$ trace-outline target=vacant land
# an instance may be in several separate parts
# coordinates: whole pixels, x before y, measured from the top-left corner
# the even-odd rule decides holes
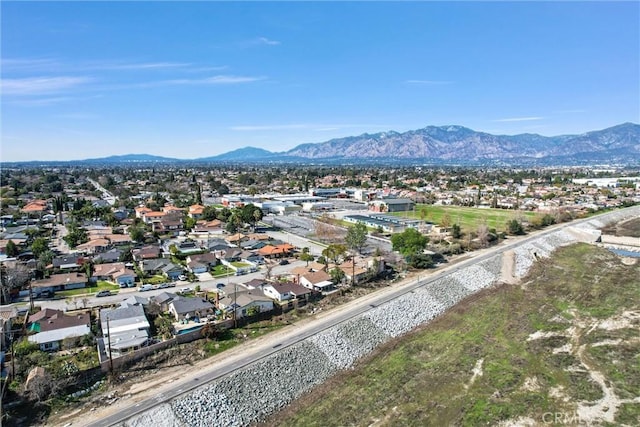
[[[454,309],[410,335],[385,344],[355,369],[336,376],[271,419],[269,425],[329,426],[374,425],[524,425],[600,423],[612,425],[640,425],[640,339],[637,334],[640,323],[640,263],[621,259],[605,250],[581,244],[557,250],[553,259],[539,262],[519,285],[503,285],[484,291],[457,305]]]
[[[449,223],[449,225],[458,224],[465,232],[470,231],[475,232],[479,226],[485,224],[490,228],[494,228],[499,231],[505,231],[507,228],[507,222],[516,219],[524,221],[531,219],[541,214],[527,211],[522,211],[454,206],[426,205],[417,205],[414,211],[396,213],[400,216],[428,221],[437,224]]]
[[[619,236],[637,237],[640,238],[640,218],[635,218],[619,223],[610,225],[606,227],[602,230],[604,234],[609,234]]]

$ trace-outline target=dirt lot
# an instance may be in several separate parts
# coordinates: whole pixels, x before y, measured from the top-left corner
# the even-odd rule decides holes
[[[640,238],[640,218],[634,218],[617,224],[613,224],[602,229],[603,234],[609,234],[617,236],[622,236],[635,237]]]

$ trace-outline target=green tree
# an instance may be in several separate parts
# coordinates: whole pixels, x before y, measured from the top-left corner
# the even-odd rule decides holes
[[[361,223],[357,223],[347,229],[347,233],[345,237],[345,242],[347,247],[352,250],[356,250],[360,253],[366,244],[367,240],[367,227]]]
[[[154,325],[159,336],[165,339],[171,338],[173,334],[173,326],[172,321],[168,318],[161,315],[157,317],[154,321]]]
[[[419,253],[409,256],[409,263],[413,268],[424,269],[432,268],[436,265],[433,259],[430,255]]]
[[[41,237],[37,237],[33,242],[31,246],[31,249],[35,257],[37,258],[43,253],[48,250],[48,243],[46,239]]]
[[[216,219],[217,213],[217,209],[213,206],[205,206],[204,210],[203,211],[203,219],[209,221]]]
[[[184,219],[185,229],[188,230],[192,230],[195,226],[197,221],[194,218],[187,216]]]
[[[345,272],[341,269],[337,267],[336,267],[329,271],[331,278],[331,279],[334,284],[338,284],[342,282],[345,278],[346,276]]]
[[[509,233],[513,235],[521,235],[525,234],[524,229],[521,223],[517,219],[513,219],[507,223],[507,228]]]
[[[414,228],[407,228],[404,232],[396,234],[391,237],[392,246],[393,250],[396,250],[406,257],[415,254],[422,252],[425,249],[429,239]]]
[[[346,254],[347,250],[346,246],[342,244],[331,244],[322,251],[322,255],[327,259],[331,259],[335,263],[337,264],[339,259]]]
[[[88,241],[87,233],[85,229],[79,228],[75,225],[69,225],[69,233],[63,238],[68,245],[72,248],[74,248],[78,245],[84,243]]]
[[[306,261],[306,265],[308,266],[309,262],[314,260],[314,257],[311,253],[310,255],[310,251],[308,247],[304,247],[301,254],[300,259],[302,261]]]
[[[5,252],[8,257],[14,257],[18,255],[19,254],[19,250],[17,246],[12,240],[8,240],[5,248]]]
[[[137,242],[141,242],[144,240],[145,230],[143,227],[137,226],[131,226],[128,231],[130,236],[133,241]]]
[[[456,239],[460,239],[462,236],[461,228],[459,224],[456,223],[452,225],[451,232],[452,237]]]

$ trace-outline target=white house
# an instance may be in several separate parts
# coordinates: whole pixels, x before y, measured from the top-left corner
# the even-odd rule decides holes
[[[268,283],[263,285],[262,289],[265,295],[280,302],[296,299],[301,300],[306,300],[311,295],[311,291],[303,286],[295,283],[287,282],[289,283]]]
[[[90,317],[88,312],[85,312],[73,315],[67,315],[63,312],[59,310],[45,309],[29,317],[30,326],[28,331],[36,333],[28,336],[28,341],[39,344],[41,350],[46,351],[55,351],[59,349],[63,340],[70,338],[77,338],[90,334]]]
[[[300,284],[305,287],[314,291],[321,292],[328,292],[334,289],[334,285],[332,281],[330,276],[324,271],[316,271],[314,272],[310,272],[300,276]]]
[[[123,304],[121,307],[113,309],[104,309],[100,310],[100,319],[103,336],[103,347],[108,354],[110,346],[112,357],[117,357],[123,354],[146,345],[149,339],[149,331],[150,325],[145,315],[142,305],[133,305]]]

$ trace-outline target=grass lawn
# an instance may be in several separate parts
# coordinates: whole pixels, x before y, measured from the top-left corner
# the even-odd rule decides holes
[[[162,275],[156,275],[149,278],[147,278],[143,279],[143,283],[146,284],[152,284],[152,285],[164,283],[170,281],[168,278]]]
[[[241,268],[245,267],[249,267],[252,265],[244,262],[232,262],[231,264],[236,267]]]
[[[392,215],[400,216],[415,219],[421,219],[440,225],[444,217],[448,215],[451,226],[455,223],[459,224],[464,232],[471,231],[476,231],[479,225],[486,223],[489,228],[494,228],[498,231],[506,231],[506,225],[508,221],[519,218],[530,219],[543,214],[533,212],[498,209],[465,207],[455,206],[444,206],[419,204],[414,211],[392,213]]]
[[[98,281],[97,283],[93,284],[84,288],[76,289],[62,291],[58,291],[54,294],[57,296],[68,297],[86,294],[96,293],[102,290],[108,290],[114,293],[119,291],[119,286],[105,281]]]
[[[624,265],[620,259],[606,250],[583,244],[577,244],[557,251],[552,259],[535,264],[522,286],[504,285],[482,291],[415,332],[387,343],[354,369],[337,375],[269,420],[266,424],[276,426],[366,426],[370,425],[461,426],[494,425],[523,418],[534,422],[526,425],[545,425],[545,413],[559,413],[574,417],[579,403],[590,407],[605,395],[602,385],[591,376],[590,371],[604,376],[603,382],[613,395],[626,401],[618,407],[606,405],[602,412],[615,414],[613,425],[640,425],[640,404],[630,402],[640,396],[640,343],[637,339],[637,323],[616,321],[626,312],[640,313],[640,294],[638,287],[640,264]],[[531,339],[533,332],[549,334],[537,339]]]
[[[221,264],[220,265],[216,265],[211,272],[212,276],[217,277],[225,277],[228,275],[234,275],[235,273],[234,271]]]

